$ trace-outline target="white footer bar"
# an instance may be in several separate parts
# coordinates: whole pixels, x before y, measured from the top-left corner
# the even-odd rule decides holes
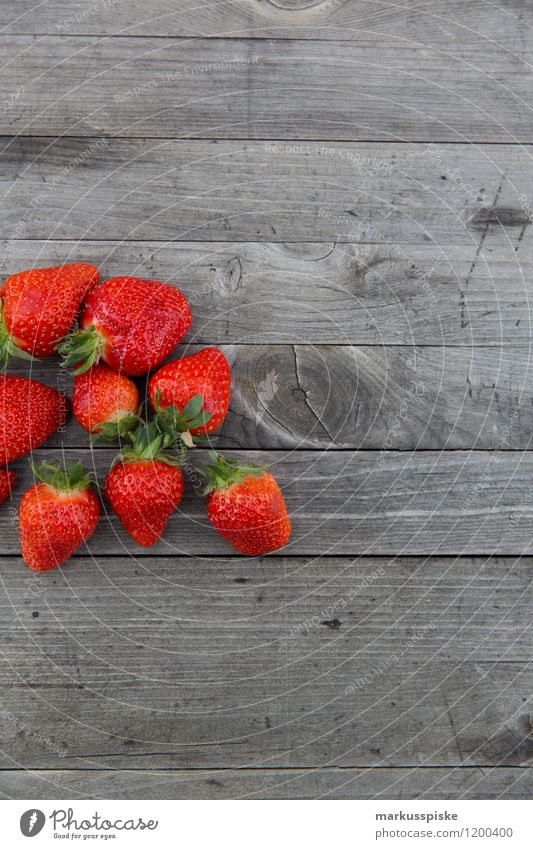
[[[461,801],[219,801],[104,800],[100,801],[70,801],[25,800],[1,802],[2,844],[6,847],[42,847],[68,845],[134,847],[185,847],[191,849],[325,849],[338,845],[355,849],[370,847],[421,847],[458,846],[526,848],[533,846],[532,825],[532,802],[511,800]]]

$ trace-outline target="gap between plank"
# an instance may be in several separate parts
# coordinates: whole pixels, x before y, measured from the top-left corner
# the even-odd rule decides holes
[[[501,141],[478,139],[460,140],[425,138],[409,139],[397,137],[385,140],[364,137],[358,138],[341,139],[326,137],[313,138],[305,137],[234,137],[185,135],[181,136],[159,135],[127,135],[104,133],[97,135],[59,135],[27,134],[21,133],[15,136],[11,133],[0,132],[0,139],[6,138],[15,141],[22,139],[60,141],[98,139],[105,138],[125,141],[134,140],[147,141],[151,140],[213,142],[236,142],[303,143],[326,142],[333,144],[371,144],[376,145],[389,144],[420,145],[424,144],[445,145],[462,145],[466,147],[475,147],[479,145],[494,146],[502,146],[518,148],[532,146],[533,140]]]
[[[359,765],[342,765],[334,766],[312,765],[297,765],[274,767],[206,767],[172,768],[142,767],[138,769],[125,767],[103,768],[99,767],[59,768],[34,768],[30,767],[20,768],[0,768],[0,773],[22,773],[29,772],[33,773],[84,772],[107,773],[111,772],[140,774],[145,772],[191,774],[202,772],[254,772],[313,771],[317,770],[324,771],[357,770],[379,770],[388,771],[392,770],[433,769],[454,771],[458,769],[469,769],[476,770],[480,768],[493,769],[514,769],[526,771],[529,767],[520,765],[490,764],[481,763],[469,765],[425,765],[415,764],[383,766]],[[97,757],[102,755],[93,755]]]

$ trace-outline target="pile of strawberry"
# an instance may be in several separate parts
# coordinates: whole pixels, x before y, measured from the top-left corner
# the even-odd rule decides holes
[[[179,506],[184,490],[183,468],[187,451],[220,427],[227,413],[230,395],[230,368],[222,352],[212,347],[167,363],[149,377],[148,394],[153,415],[143,417],[138,388],[130,377],[145,375],[163,362],[189,330],[192,314],[185,296],[171,284],[127,276],[100,281],[97,267],[81,263],[22,272],[9,277],[0,289],[0,461],[3,467],[40,445],[67,422],[69,405],[63,394],[33,379],[6,375],[10,357],[43,358],[58,352],[74,374],[73,415],[93,439],[119,440],[122,448],[106,478],[104,492],[127,533],[141,546],[152,546],[161,536],[173,511]],[[61,565],[94,533],[100,518],[100,502],[80,462],[61,468],[59,464],[44,462],[38,467],[32,466],[37,482],[23,494],[19,509],[19,531],[23,558],[33,571],[45,571]],[[210,464],[199,470],[206,480],[207,515],[214,528],[242,554],[259,555],[281,548],[289,541],[291,526],[282,494],[273,476],[266,469],[228,459],[212,451]],[[0,468],[0,503],[6,499],[15,485],[14,473]]]

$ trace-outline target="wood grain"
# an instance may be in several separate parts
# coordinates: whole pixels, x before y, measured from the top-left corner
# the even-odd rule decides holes
[[[91,0],[49,0],[36,6],[32,0],[4,0],[0,9],[0,22],[4,30],[11,33],[62,34],[71,38],[78,34],[95,35],[169,35],[182,37],[271,38],[330,39],[354,41],[366,33],[382,38],[406,39],[439,49],[451,49],[472,39],[487,39],[492,42],[497,41],[499,47],[520,55],[523,39],[523,22],[530,10],[527,0],[507,0],[505,7],[489,6],[483,0],[471,0],[466,4],[458,0],[426,0],[423,5],[417,5],[354,0],[319,2],[312,0],[278,0],[261,3],[227,1],[210,5],[191,4],[190,0],[151,0],[149,12],[143,0],[129,0],[127,6],[119,2],[95,3]]]
[[[355,40],[366,34],[412,40],[425,45],[449,49],[456,44],[468,44],[474,39],[487,39],[519,55],[523,41],[521,24],[531,10],[526,0],[513,0],[501,8],[479,0],[471,0],[466,4],[458,0],[428,0],[422,5],[375,2],[371,0],[331,0],[317,3],[312,0],[278,0],[262,3],[226,1],[210,5],[191,4],[190,0],[152,0],[148,10],[143,0],[129,0],[127,5],[111,0],[97,4],[92,0],[51,0],[36,6],[32,0],[3,0],[0,16],[2,28],[11,33],[62,34],[71,38],[78,34],[169,35],[180,37],[279,38]]]
[[[387,799],[529,799],[531,795],[531,770],[520,768],[445,768],[417,769],[348,769],[276,770],[198,770],[187,772],[174,771],[108,770],[4,771],[0,773],[0,793],[2,798],[17,799],[177,799]]]
[[[106,513],[89,546],[64,569],[35,577],[20,562],[16,522],[17,498],[32,480],[25,457],[16,464],[19,477],[14,499],[0,507],[1,610],[0,795],[5,798],[531,798],[531,573],[533,501],[531,436],[533,411],[529,362],[533,271],[531,135],[532,48],[528,1],[439,0],[394,4],[365,0],[230,0],[205,6],[168,0],[95,3],[91,0],[3,0],[0,11],[2,57],[0,269],[2,276],[24,268],[84,259],[98,263],[105,278],[126,272],[171,281],[185,290],[195,319],[181,354],[205,344],[221,344],[233,367],[232,406],[217,445],[274,468],[295,523],[293,541],[284,552],[254,561],[238,557],[206,523],[205,505],[191,490],[156,549],[138,550]],[[86,434],[72,424],[34,458],[82,457],[102,483],[115,449],[88,450]],[[70,385],[53,360],[31,367],[33,375],[70,392]]]
[[[284,554],[296,555],[331,554],[417,554],[533,554],[531,523],[533,516],[532,482],[533,452],[370,452],[335,451],[239,452],[239,458],[267,466],[279,481],[293,522],[293,534]],[[229,555],[234,551],[208,524],[203,499],[194,494],[191,482],[185,497],[169,522],[164,539],[143,555],[166,554]],[[124,535],[114,514],[108,514],[107,510],[90,542],[89,552],[94,556],[131,553],[141,557],[143,553]],[[34,480],[25,458],[12,465],[19,475],[13,504],[6,502],[0,512],[0,533],[5,554],[20,551],[16,523],[16,503],[20,493]],[[80,457],[102,485],[117,449],[101,449],[92,453],[65,448],[61,453],[68,462]],[[36,461],[44,455],[61,461],[60,453],[40,449],[33,453]],[[205,450],[189,457],[193,466],[205,461]],[[194,471],[190,480],[201,481]]]
[[[184,656],[197,652],[205,656],[204,667],[188,673],[189,684],[206,681],[207,677],[224,678],[224,669],[218,669],[222,633],[226,644],[232,629],[248,633],[235,655],[270,658],[277,642],[294,642],[303,653],[335,649],[339,662],[360,646],[369,661],[407,642],[416,631],[421,635],[408,650],[409,659],[464,662],[472,660],[489,663],[497,660],[524,661],[532,642],[527,632],[532,559],[493,558],[324,558],[320,556],[306,558],[213,559],[189,558],[102,558],[97,561],[77,556],[62,571],[34,577],[19,559],[3,561],[2,572],[5,597],[2,603],[4,636],[12,635],[12,648],[28,638],[24,625],[40,633],[45,629],[63,628],[66,634],[81,633],[96,646],[113,632],[117,643],[108,647],[116,662],[133,631],[157,653],[174,646],[178,632]],[[177,668],[169,678],[179,680],[183,672]],[[260,662],[256,667],[266,673],[269,664]],[[34,608],[39,612],[38,622],[31,621]]]
[[[505,765],[524,765],[532,756],[527,700],[531,685],[531,668],[527,665],[529,560],[404,560],[264,559],[259,562],[181,559],[150,560],[77,558],[68,570],[32,577],[17,558],[2,563],[5,600],[2,605],[4,659],[0,669],[3,696],[1,713],[3,768],[184,768],[296,766]]]
[[[530,349],[532,328],[530,304],[533,299],[533,248],[516,253],[511,243],[506,248],[494,247],[486,237],[486,252],[463,248],[447,248],[438,259],[429,245],[406,251],[387,245],[197,243],[171,244],[74,241],[52,243],[17,241],[3,242],[6,274],[30,267],[82,259],[99,264],[103,278],[126,272],[173,282],[183,290],[192,305],[193,323],[187,337],[187,344],[299,344],[440,346],[453,345],[495,347],[523,345],[526,351]]]
[[[438,44],[425,50],[425,61],[421,64],[421,48],[416,42],[368,33],[353,41],[307,43],[296,40],[129,38],[77,38],[74,43],[60,35],[43,37],[3,35],[0,43],[4,60],[0,74],[0,83],[10,98],[10,108],[0,113],[0,132],[55,136],[133,135],[146,137],[267,138],[349,140],[353,139],[518,142],[531,143],[532,48],[526,41],[519,57],[492,42],[453,42],[453,52]]]
[[[2,140],[0,158],[4,202],[0,238],[139,240],[188,241],[233,241],[369,243],[394,247],[401,260],[400,246],[418,244],[430,249],[432,265],[446,263],[448,246],[465,246],[471,266],[481,242],[483,249],[480,265],[490,260],[495,245],[519,275],[517,250],[531,244],[529,200],[533,195],[533,174],[529,149],[516,145],[415,144],[352,142],[225,141],[105,138],[90,139],[10,137]]]
[[[470,449],[528,449],[533,431],[533,393],[531,389],[529,354],[527,348],[448,348],[391,346],[259,345],[220,345],[232,369],[232,390],[229,414],[214,442],[219,449],[328,449],[407,450]],[[23,360],[12,360],[8,371],[37,379],[72,396],[72,379],[60,370],[56,358],[29,365]],[[47,447],[88,447],[88,435],[72,417],[68,427],[48,440]],[[188,356],[198,351],[198,346],[180,345],[173,357]],[[138,379],[141,398],[146,399],[146,379]]]

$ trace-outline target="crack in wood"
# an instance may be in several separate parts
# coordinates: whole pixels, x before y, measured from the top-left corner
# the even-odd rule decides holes
[[[291,345],[294,357],[295,373],[298,387],[303,395],[306,405],[315,419],[328,436],[331,441],[331,445],[340,447],[338,443],[331,433],[326,423],[322,421],[320,417],[314,409],[310,402],[308,395],[308,391],[302,385],[300,378],[298,361],[297,346],[295,345]]]

